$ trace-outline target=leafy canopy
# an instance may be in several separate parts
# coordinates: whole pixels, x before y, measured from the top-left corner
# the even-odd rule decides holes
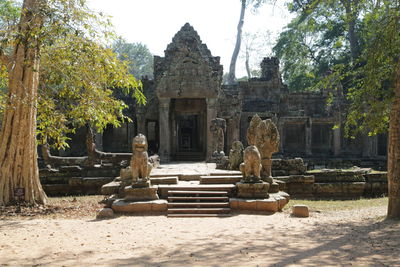
[[[123,120],[129,120],[122,111],[127,107],[125,103],[115,97],[118,90],[133,96],[139,104],[145,104],[145,98],[142,92],[142,84],[130,74],[128,64],[118,59],[116,54],[109,48],[111,42],[115,37],[109,18],[103,14],[94,12],[88,9],[84,0],[48,0],[46,5],[42,10],[44,18],[43,26],[38,28],[36,34],[40,36],[41,50],[40,79],[38,101],[38,138],[40,143],[50,142],[54,147],[63,148],[67,146],[67,134],[75,132],[76,128],[88,124],[100,131],[110,124],[118,127]],[[0,8],[13,7],[1,9],[7,12],[0,17],[1,36],[0,45],[0,54],[12,56],[10,49],[13,44],[18,13],[20,9],[18,1],[10,0],[0,0]],[[2,79],[4,87],[6,83],[7,74]],[[3,71],[6,67],[3,63],[2,67]]]
[[[281,34],[275,47],[274,51],[281,60],[283,67],[284,78],[290,89],[299,91],[308,90],[318,90],[324,88],[342,88],[348,102],[345,127],[345,134],[353,136],[360,132],[367,133],[373,135],[387,131],[390,106],[393,100],[394,84],[396,71],[399,63],[400,47],[399,15],[400,9],[399,0],[329,0],[325,1],[313,0],[292,1],[287,7],[297,15]]]
[[[147,76],[149,78],[153,78],[153,56],[147,46],[141,43],[129,43],[122,38],[118,38],[113,44],[113,51],[118,55],[118,59],[123,61],[127,61],[129,68],[129,72],[136,77],[139,78]]]

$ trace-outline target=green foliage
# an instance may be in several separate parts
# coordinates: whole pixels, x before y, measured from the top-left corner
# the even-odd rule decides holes
[[[394,1],[384,1],[379,5],[375,6],[364,18],[365,30],[362,37],[365,41],[365,48],[360,57],[359,61],[362,65],[353,72],[357,78],[354,86],[349,89],[348,97],[351,103],[346,126],[346,131],[350,133],[362,130],[368,131],[370,136],[378,133],[387,131],[389,119],[390,104],[392,103],[394,94],[396,72],[400,67],[400,1],[396,0]]]
[[[43,18],[43,27],[39,27],[32,32],[40,37],[41,51],[40,79],[38,99],[38,111],[37,115],[38,127],[38,138],[40,143],[48,142],[56,148],[66,148],[67,134],[75,132],[76,128],[88,124],[100,131],[110,124],[118,127],[123,120],[130,120],[123,114],[126,104],[115,97],[118,90],[126,94],[132,94],[139,104],[145,104],[145,98],[143,94],[141,82],[135,79],[129,72],[128,64],[118,59],[116,54],[112,50],[107,48],[108,40],[114,40],[115,36],[108,17],[91,11],[87,7],[84,0],[48,0],[41,10]],[[15,20],[12,12],[8,10],[9,15],[4,15],[0,18],[7,18],[7,23],[0,23],[0,32],[6,33],[1,36],[0,48],[3,53],[12,56],[10,49],[15,39]],[[6,85],[7,73],[3,63],[0,73],[0,88]],[[7,2],[18,8],[17,1],[8,1],[0,0],[0,3]],[[13,38],[6,38],[5,36],[13,36]]]
[[[118,58],[123,61],[127,61],[129,65],[129,72],[136,77],[139,78],[146,76],[152,79],[153,75],[153,56],[149,50],[146,45],[139,43],[129,43],[125,40],[119,37],[113,44],[113,48],[114,52],[118,54]]]
[[[390,107],[393,97],[395,74],[399,67],[400,43],[399,25],[400,11],[399,0],[389,1],[337,0],[320,1],[314,0],[293,1],[288,7],[294,12],[298,12],[298,16],[288,25],[286,30],[281,34],[274,50],[283,63],[284,78],[289,84],[289,88],[296,90],[314,90],[322,88],[336,88],[343,89],[349,103],[345,128],[345,133],[349,136],[354,136],[361,132],[371,135],[387,131]],[[357,40],[351,44],[350,39],[352,21],[355,25],[353,35]]]
[[[318,83],[331,71],[332,67],[338,64],[349,64],[351,60],[349,50],[349,42],[347,38],[346,23],[346,15],[344,9],[339,3],[341,1],[333,1],[296,1],[289,5],[290,10],[298,14],[280,35],[273,50],[277,57],[279,57],[283,66],[283,75],[285,82],[287,82],[290,90],[297,91],[314,91],[319,89]]]

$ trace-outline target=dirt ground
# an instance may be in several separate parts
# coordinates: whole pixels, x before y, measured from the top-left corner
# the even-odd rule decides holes
[[[274,214],[239,214],[226,218],[169,218],[160,215],[144,216],[120,216],[105,220],[96,220],[90,213],[64,218],[60,216],[3,217],[0,223],[0,266],[186,266],[351,266],[400,266],[400,222],[385,221],[386,205],[374,207],[363,207],[354,209],[337,211],[312,211],[310,218],[296,218],[290,216],[290,209]]]

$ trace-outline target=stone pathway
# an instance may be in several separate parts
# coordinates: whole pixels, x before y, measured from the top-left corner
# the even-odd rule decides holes
[[[227,173],[234,175],[238,173],[237,171],[232,171],[222,170],[216,169],[216,163],[196,162],[172,162],[170,163],[162,164],[158,167],[152,170],[151,176],[158,176],[162,175],[169,176],[184,176],[189,177],[191,176],[196,177],[219,173]],[[198,180],[197,178],[193,180]]]

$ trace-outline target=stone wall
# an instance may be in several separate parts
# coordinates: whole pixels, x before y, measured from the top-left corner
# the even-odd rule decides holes
[[[290,194],[292,198],[321,199],[358,199],[362,197],[379,197],[387,195],[388,190],[387,183],[387,172],[381,172],[373,171],[370,169],[357,169],[349,170],[326,169],[322,170],[317,170],[309,171],[304,175],[279,176],[273,178],[280,183],[281,190],[282,190]]]

